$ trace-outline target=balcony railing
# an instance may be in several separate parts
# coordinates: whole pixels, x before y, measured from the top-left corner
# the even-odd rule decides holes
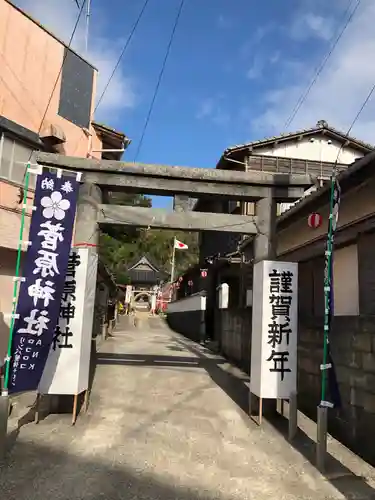
[[[249,158],[249,163],[246,170],[253,170],[274,173],[299,174],[308,174],[319,177],[329,177],[335,164],[334,162],[315,161],[313,160],[283,157],[260,155],[251,155]],[[339,172],[348,168],[348,165],[341,164],[337,164],[336,167]]]

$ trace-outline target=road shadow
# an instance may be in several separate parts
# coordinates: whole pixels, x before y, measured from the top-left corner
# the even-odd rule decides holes
[[[7,450],[10,451],[14,446],[23,426],[34,423],[40,423],[53,413],[60,414],[72,413],[73,403],[73,396],[67,395],[58,396],[58,404],[54,406],[53,412],[51,409],[51,395],[42,395],[38,400],[36,396],[32,404],[28,404],[26,408],[18,418],[17,420],[16,427],[7,435]],[[89,393],[88,400],[88,407],[90,403],[90,396],[95,377],[97,364],[97,348],[95,338],[92,342],[89,371],[89,382],[88,389]],[[77,419],[84,406],[84,393],[82,393],[78,396],[77,403]],[[19,402],[22,404],[22,394]],[[9,416],[12,417],[12,412]]]
[[[23,426],[27,425],[27,424],[35,422],[36,414],[37,402],[36,397],[32,404],[27,406],[26,412],[22,414],[19,418],[17,418],[15,427],[7,434],[6,445],[7,454],[12,450],[15,445],[21,430]],[[10,408],[12,408],[9,414],[9,418],[11,418],[13,411],[13,403]]]
[[[188,339],[182,339],[176,338],[178,343],[200,359],[201,366],[205,368],[212,379],[232,400],[246,415],[249,422],[248,414],[249,402],[249,377],[238,369],[233,373],[228,373],[223,367],[228,361],[207,349],[200,346]],[[365,477],[361,476],[355,474],[343,464],[329,453],[327,453],[325,478],[339,491],[348,499],[375,499],[375,491],[366,481]],[[288,439],[288,419],[277,412],[272,415],[267,416],[267,422],[295,449],[300,453],[316,468],[316,443],[303,431],[299,428],[296,436],[291,443]],[[215,362],[205,363],[204,359],[215,354]]]
[[[109,458],[100,455],[90,458],[77,457],[73,452],[69,453],[61,449],[49,447],[47,438],[47,443],[42,445],[30,442],[18,442],[13,452],[7,459],[4,465],[0,467],[0,491],[5,492],[7,500],[26,500],[58,497],[61,500],[70,500],[74,499],[87,500],[123,500],[127,499],[152,500],[158,499],[169,500],[212,500],[219,497],[214,493],[210,494],[198,485],[192,488],[172,483],[167,470],[164,476],[158,475],[145,467],[141,470],[133,468],[126,464],[119,466],[114,466]],[[182,483],[182,480],[174,479],[173,483]]]
[[[361,498],[368,498],[375,499],[375,490],[367,482],[365,477],[355,474],[341,462],[327,451],[325,473],[323,474],[330,483],[348,499]],[[308,436],[302,429],[298,428],[296,436],[290,444],[309,461],[312,465],[316,464],[316,442]],[[269,422],[283,437],[288,443],[288,418],[279,415],[278,418],[270,419]]]
[[[222,365],[231,365],[225,358],[211,351],[206,347],[200,346],[192,341],[179,339],[177,337],[176,342],[194,355],[206,369],[208,374],[211,378],[232,400],[243,412],[248,413],[249,403],[249,387],[248,389],[249,377],[237,368],[229,371],[221,368]]]
[[[97,356],[97,365],[115,365],[140,366],[180,367],[194,367],[207,369],[207,365],[225,362],[225,360],[200,359],[196,357],[159,355],[149,354],[142,354],[110,353],[100,352]]]

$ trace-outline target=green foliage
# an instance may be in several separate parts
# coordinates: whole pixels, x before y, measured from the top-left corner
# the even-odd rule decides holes
[[[118,284],[127,284],[129,279],[126,273],[126,269],[145,254],[161,270],[170,273],[173,241],[174,236],[189,246],[189,250],[176,250],[175,261],[175,276],[182,274],[187,268],[197,263],[198,253],[198,233],[152,229],[142,229],[117,225],[109,226],[100,234],[100,257],[108,268],[115,276]],[[110,201],[117,204],[151,207],[151,199],[141,195],[136,195],[113,193]]]

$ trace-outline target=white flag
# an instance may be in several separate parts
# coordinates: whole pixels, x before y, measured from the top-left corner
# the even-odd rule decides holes
[[[175,249],[184,250],[188,249],[188,245],[176,239],[174,241],[174,247]]]

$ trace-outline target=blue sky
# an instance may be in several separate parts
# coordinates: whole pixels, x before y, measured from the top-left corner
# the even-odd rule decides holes
[[[159,93],[138,160],[144,162],[206,167],[213,167],[226,147],[286,131],[285,123],[316,68],[329,48],[343,23],[344,13],[353,9],[358,0],[186,0]],[[95,119],[123,131],[133,140],[124,156],[125,160],[133,161],[180,0],[151,0]],[[312,126],[321,118],[330,124],[346,131],[357,110],[375,79],[375,66],[371,63],[375,49],[375,33],[372,20],[375,16],[375,1],[362,0],[358,11],[306,101],[289,127],[293,130]],[[89,59],[99,68],[99,94],[107,80],[144,0],[92,0],[92,12]],[[73,0],[18,0],[20,5],[66,40],[70,35],[78,10]],[[374,103],[372,100],[353,131],[358,137],[375,143]],[[82,26],[73,45],[82,53]]]
[[[209,167],[214,166],[221,153],[227,146],[258,138],[260,133],[251,126],[251,118],[260,115],[264,106],[261,97],[277,83],[288,80],[288,70],[283,65],[281,50],[288,55],[288,59],[299,61],[308,53],[313,66],[319,56],[324,50],[325,40],[312,36],[298,42],[287,34],[291,16],[300,0],[288,0],[289,8],[285,9],[281,0],[257,1],[258,7],[251,6],[252,0],[186,0],[159,94],[139,157],[139,161]],[[111,117],[111,124],[124,130],[134,141],[126,156],[133,159],[166,48],[178,6],[180,0],[152,0],[149,5],[122,64],[125,73],[132,81],[132,89],[135,94],[134,107]],[[117,40],[128,33],[144,1],[106,1],[107,11],[122,12],[116,16],[107,16],[111,21],[104,28],[102,33]],[[93,1],[94,7],[92,29],[95,30],[95,18],[100,17],[103,7],[102,0]],[[273,134],[270,127],[262,133]]]

